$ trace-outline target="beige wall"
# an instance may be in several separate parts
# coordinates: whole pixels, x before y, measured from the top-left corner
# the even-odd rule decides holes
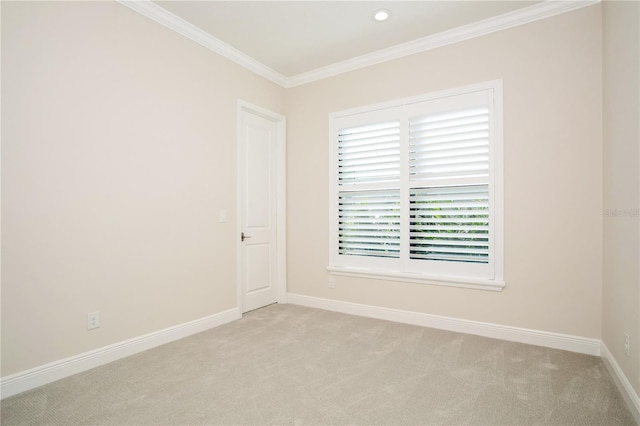
[[[285,90],[115,2],[2,2],[2,376],[227,310],[236,306],[235,240],[236,228],[236,107],[239,98],[284,114]],[[100,310],[101,328],[87,332],[87,312]],[[218,223],[219,209],[227,209],[228,223]]]
[[[2,377],[235,307],[235,206],[236,107],[239,97],[288,117],[288,291],[293,293],[603,339],[638,390],[638,357],[627,361],[619,350],[620,327],[628,328],[638,347],[637,288],[625,283],[639,276],[625,257],[638,259],[638,239],[626,239],[638,221],[603,218],[604,208],[638,208],[638,186],[617,184],[622,179],[638,179],[638,146],[629,145],[605,110],[605,200],[603,204],[602,18],[600,5],[301,86],[287,91],[116,3],[2,3]],[[337,277],[335,290],[328,289],[328,116],[330,112],[500,78],[504,79],[505,211],[505,289],[502,293],[373,280]],[[636,99],[626,99],[614,46],[630,29],[619,29],[625,13],[611,11],[605,18],[605,105],[626,113]],[[99,330],[86,331],[86,313],[99,309],[102,325]],[[230,220],[223,225],[217,221],[219,209],[226,209]],[[605,289],[603,293],[603,224]]]
[[[635,389],[640,394],[640,318],[639,314],[640,298],[640,219],[638,213],[640,206],[640,130],[639,126],[640,108],[640,4],[636,2],[605,1],[603,5],[603,29],[604,145],[604,270],[602,339]],[[624,353],[623,332],[630,334],[632,351],[630,357]]]
[[[599,339],[601,330],[602,250],[601,6],[596,5],[570,13],[301,86],[290,90],[288,118],[288,289],[292,293],[581,336]],[[499,293],[494,292],[344,277],[336,277],[336,289],[327,289],[329,199],[328,130],[330,112],[499,78],[504,80],[505,233],[505,290]]]

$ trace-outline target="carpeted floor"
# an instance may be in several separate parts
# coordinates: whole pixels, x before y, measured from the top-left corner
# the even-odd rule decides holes
[[[145,425],[184,424],[273,424],[292,425],[315,424],[528,425],[533,424],[576,425],[635,425],[634,420],[600,358],[563,351],[289,305],[273,305],[247,314],[240,320],[68,378],[4,400],[1,404],[1,425],[52,424],[64,425],[83,424]]]

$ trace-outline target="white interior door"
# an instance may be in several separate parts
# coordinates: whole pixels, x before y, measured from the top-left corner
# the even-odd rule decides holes
[[[278,147],[279,129],[277,121],[241,107],[240,128],[240,216],[241,241],[240,258],[241,305],[243,313],[255,309],[274,303],[278,301],[278,232]]]

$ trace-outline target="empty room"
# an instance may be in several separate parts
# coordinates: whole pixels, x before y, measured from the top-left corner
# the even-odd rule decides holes
[[[0,407],[2,425],[49,424],[177,425],[186,424],[638,425],[640,414],[640,2],[631,1],[2,1],[1,6],[1,340]]]

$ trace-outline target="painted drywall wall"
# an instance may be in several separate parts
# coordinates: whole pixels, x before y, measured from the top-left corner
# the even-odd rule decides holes
[[[603,5],[603,103],[604,173],[604,263],[602,339],[636,392],[640,394],[640,266],[640,123],[640,4],[635,2],[605,1]],[[627,355],[624,349],[624,332],[631,337],[631,354]]]
[[[288,193],[289,292],[598,338],[601,322],[602,230],[601,58],[600,5],[285,91],[265,80],[115,3],[22,3],[2,2],[3,119],[2,142],[3,251],[2,256],[2,376],[235,307],[235,239],[235,108],[238,97],[288,115],[289,130]],[[327,289],[328,193],[328,112],[497,78],[505,79],[506,290],[500,293],[338,277],[335,291]],[[100,309],[102,328],[86,332],[86,312]],[[231,220],[224,225],[217,222],[219,209],[226,209]]]
[[[2,377],[236,307],[236,117],[239,98],[283,114],[285,107],[285,90],[115,2],[2,2]],[[100,311],[101,328],[87,332],[87,312]],[[229,222],[218,223],[219,210],[226,209]]]
[[[290,89],[288,117],[288,292],[311,296],[594,338],[599,338],[601,330],[602,256],[602,133],[601,6],[595,5],[577,11]],[[486,291],[337,276],[335,289],[328,289],[328,283],[329,163],[329,114],[334,111],[491,80],[500,78],[504,81],[505,232],[505,290],[499,293]]]

